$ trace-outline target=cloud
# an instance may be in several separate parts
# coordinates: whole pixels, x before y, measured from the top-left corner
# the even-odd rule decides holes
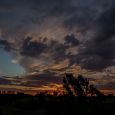
[[[65,44],[70,44],[72,47],[75,46],[79,45],[79,40],[76,38],[75,38],[74,34],[70,35],[67,35],[65,38]]]
[[[4,78],[1,78],[0,76],[0,84],[5,84],[6,85],[7,84],[11,84],[11,81]]]
[[[10,51],[12,48],[10,43],[6,40],[0,40],[0,48],[2,48],[7,51]]]
[[[98,85],[97,88],[104,90],[115,90],[115,81],[113,80],[114,81],[106,82],[108,83]]]
[[[96,34],[91,39],[87,40],[83,46],[84,47],[81,47],[79,52],[80,60],[81,65],[87,69],[91,69],[100,70],[109,66],[111,66],[115,65],[114,59],[115,57],[115,51],[114,53],[115,47],[115,31],[114,33],[115,27],[115,22],[114,18],[115,18],[114,14],[115,8],[114,10],[114,5],[108,9],[101,14],[95,21],[94,25],[92,25],[92,29],[93,28],[95,29],[93,30]],[[97,26],[94,28],[95,24]]]
[[[14,59],[18,61],[21,66],[23,66],[28,74],[36,73],[42,75],[43,73],[48,74],[46,76],[51,76],[64,73],[65,70],[74,66],[81,66],[83,70],[100,71],[108,67],[115,65],[115,60],[114,62],[115,54],[115,37],[114,33],[115,27],[115,21],[114,10],[115,12],[114,4],[114,0],[71,0],[29,0],[23,0],[17,1],[13,0],[11,1],[5,0],[1,0],[0,3],[0,46],[12,54]],[[51,79],[49,78],[44,80]],[[53,72],[53,74],[49,72]],[[50,78],[53,79],[53,77]]]
[[[20,49],[20,54],[21,58],[20,63],[23,67],[25,67],[28,72],[42,72],[48,69],[53,69],[53,67],[57,67],[57,66],[61,68],[57,68],[61,70],[62,67],[60,66],[65,66],[65,68],[68,67],[69,63],[70,63],[68,57],[67,50],[72,47],[73,47],[75,46],[70,46],[68,42],[67,44],[66,41],[63,43],[58,42],[60,41],[54,40],[50,40],[48,44],[47,43],[47,39],[43,42],[36,41],[32,41],[32,38],[26,38],[23,43],[21,48]],[[78,42],[78,41],[76,38],[75,40]],[[66,61],[67,63],[64,62]],[[63,64],[65,63],[66,65]]]
[[[18,61],[18,60],[13,59],[12,61],[11,59],[11,63],[16,64],[20,63]]]
[[[25,76],[24,80],[25,78],[24,82],[25,81],[24,83],[23,81],[21,85],[30,86],[37,86],[48,85],[52,83],[54,83],[58,84],[62,83],[62,78],[61,77],[56,75],[56,74],[52,72],[46,71],[46,72],[39,74],[35,73],[37,74],[29,75]]]
[[[24,55],[32,57],[37,57],[37,56],[41,54],[39,53],[42,53],[47,46],[45,44],[38,42],[30,41],[32,38],[29,37],[27,38],[23,41],[22,49],[21,47],[21,53],[20,51],[21,55]]]

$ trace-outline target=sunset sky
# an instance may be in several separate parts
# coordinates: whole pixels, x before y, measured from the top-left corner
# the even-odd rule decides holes
[[[0,83],[2,88],[7,85],[11,85],[23,87],[42,87],[53,83],[58,85],[62,83],[62,78],[65,72],[72,72],[75,77],[79,74],[83,74],[84,76],[89,78],[96,86],[104,89],[115,90],[115,0],[0,0]]]

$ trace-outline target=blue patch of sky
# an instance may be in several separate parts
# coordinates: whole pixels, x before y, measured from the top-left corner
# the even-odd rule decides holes
[[[16,76],[19,75],[17,76],[22,75],[26,72],[25,71],[24,68],[17,63],[12,63],[13,58],[11,54],[9,53],[11,52],[6,52],[5,50],[1,49],[0,50],[0,75]]]

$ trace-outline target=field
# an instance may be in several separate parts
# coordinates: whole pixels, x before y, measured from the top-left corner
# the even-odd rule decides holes
[[[108,114],[110,115],[115,113],[115,108],[114,110],[115,104],[115,97],[110,96],[104,97],[71,97],[67,95],[59,96],[54,96],[41,94],[34,96],[22,94],[12,95],[7,95],[3,94],[1,95],[0,96],[0,115],[79,115],[77,114],[81,115],[92,114],[90,115],[97,114],[104,114],[102,115]]]

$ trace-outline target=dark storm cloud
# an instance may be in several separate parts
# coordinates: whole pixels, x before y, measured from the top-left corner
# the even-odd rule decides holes
[[[74,35],[74,34],[70,35],[67,35],[65,38],[65,44],[70,44],[71,46],[75,46],[79,45],[79,41]]]
[[[54,59],[59,59],[61,58],[62,60],[66,58],[67,54],[66,56],[66,52],[68,49],[69,48],[76,46],[78,46],[80,43],[78,39],[76,38],[75,38],[74,34],[70,35],[65,36],[64,41],[65,39],[64,43],[60,43],[59,41],[55,40],[50,40],[50,42],[48,45],[47,42],[48,38],[39,38],[42,39],[43,42],[33,41],[32,42],[32,37],[28,37],[25,39],[24,40],[22,44],[22,46],[20,50],[21,51],[20,54],[26,56],[35,57],[40,56],[41,53],[46,53],[48,52],[52,54],[50,55],[56,58]]]
[[[10,51],[12,48],[10,43],[6,40],[0,40],[0,48],[2,48],[7,51]]]
[[[68,35],[64,37],[64,43],[61,43],[56,40],[51,40],[49,44],[46,48],[46,53],[49,52],[49,54],[52,54],[49,56],[53,57],[53,58],[58,64],[60,61],[64,61],[64,60],[69,58],[68,54],[67,53],[68,49],[74,47],[74,46],[78,47],[80,43],[78,39],[76,38],[75,37],[73,33],[72,35]]]
[[[21,47],[21,53],[20,51],[21,55],[33,57],[35,57],[39,56],[44,50],[44,49],[48,47],[44,44],[39,42],[31,41],[31,39],[33,38],[29,37],[27,38],[23,41],[22,49]]]
[[[10,1],[6,0],[2,1],[2,0],[0,2],[0,13],[1,17],[0,20],[0,24],[4,30],[5,31],[13,34],[13,32],[20,31],[22,32],[21,29],[28,31],[33,24],[39,24],[43,22],[44,20],[50,16],[56,15],[57,14],[56,12],[60,13],[61,12],[59,11],[66,12],[66,9],[62,8],[65,6],[66,7],[67,5],[69,10],[70,3],[69,5],[70,0],[67,1],[63,0],[55,0],[57,1],[51,0],[22,0],[16,1],[14,0]],[[58,12],[58,8],[60,8],[60,11],[59,10]]]
[[[112,38],[115,34],[115,16],[114,11],[115,13],[115,5],[114,4],[115,2],[113,2],[113,6],[111,7],[107,10],[101,14],[101,15],[95,22],[98,26],[99,31],[98,29],[98,34],[95,38],[95,40],[94,38],[95,42],[100,43],[106,40],[108,40]]]
[[[51,52],[51,57],[52,55],[55,61],[56,59],[56,63],[57,62],[64,60],[66,57],[66,49],[69,47],[65,45],[60,43],[57,41],[53,41],[55,40],[51,41],[51,42],[48,48],[49,52]]]
[[[60,84],[62,80],[63,79],[59,77],[61,76],[56,76],[54,73],[50,72],[45,72],[41,74],[39,74],[29,75],[25,77],[25,81],[28,81],[23,85],[30,86],[41,86],[44,85],[42,84],[47,85],[51,83],[59,83]]]
[[[113,6],[101,14],[97,19],[92,26],[96,26],[96,28],[94,30],[95,34],[96,33],[94,37],[86,42],[84,45],[85,48],[81,48],[83,49],[79,51],[80,62],[82,66],[88,69],[91,69],[100,70],[107,67],[107,66],[111,66],[115,65],[114,58],[115,60],[115,13],[114,15],[115,10],[115,6],[113,4]]]
[[[6,79],[3,77],[4,78],[0,77],[0,84],[2,85],[3,84],[8,85],[6,84],[11,84],[11,81]]]
[[[27,37],[23,42],[22,46],[20,50],[21,50],[20,54],[28,57],[33,57],[34,58],[38,56],[40,56],[41,53],[45,53],[50,52],[48,53],[52,52],[50,53],[55,53],[55,57],[57,55],[58,57],[58,55],[62,57],[63,58],[64,53],[65,55],[65,50],[69,47],[67,46],[63,46],[65,45],[60,43],[56,40],[51,40],[49,44],[45,43],[47,42],[47,37],[46,40],[44,42],[32,41],[31,42],[32,38],[33,37]]]
[[[95,18],[97,13],[98,12],[97,7],[96,8],[91,5],[95,5],[94,6],[98,5],[99,8],[99,10],[102,5],[102,2],[100,6],[99,4],[96,4],[95,0],[93,0],[93,2],[90,0],[87,2],[83,0],[82,1],[82,2],[79,0],[78,1],[74,0],[34,0],[23,0],[17,1],[13,0],[11,1],[5,0],[1,0],[0,3],[0,28],[2,28],[2,33],[5,39],[5,37],[13,36],[18,37],[22,37],[22,38],[28,33],[35,27],[37,26],[39,29],[39,27],[46,19],[51,18],[55,18],[59,19],[61,24],[61,25],[65,25],[64,27],[67,29],[71,28],[75,28],[77,29],[84,28],[86,31],[86,29]],[[50,23],[54,20],[49,20],[51,21],[47,23]],[[64,17],[60,20],[59,17]]]
[[[43,82],[50,83],[54,82],[53,83],[57,82],[55,83],[60,83],[61,81],[60,77],[55,75],[54,73],[50,72],[44,72],[44,73],[37,75],[30,76],[30,78],[28,79],[35,80],[39,80]],[[27,78],[28,78],[28,77],[27,76]]]
[[[113,0],[107,1],[109,0],[87,0],[89,1],[81,0],[76,0],[78,1],[73,0],[72,4],[73,3],[74,4],[72,8],[74,8],[74,10],[70,13],[68,13],[72,15],[67,16],[69,17],[65,19],[63,25],[64,27],[69,29],[70,30],[74,28],[74,29],[79,30],[79,31],[84,33],[85,31],[86,33],[88,29],[89,31],[92,27],[96,19],[100,16],[102,12],[106,10],[108,8],[112,6],[110,5],[114,4],[114,1]]]
[[[94,17],[96,16],[96,12],[95,9],[92,9],[92,10],[88,8],[84,9],[86,8],[79,8],[75,10],[76,12],[74,14],[64,21],[64,27],[70,29],[70,30],[74,28],[82,32],[88,31],[86,30],[89,29],[92,23],[95,18]]]
[[[55,0],[17,0],[19,1],[13,0],[0,0],[0,37],[4,38],[4,40],[0,41],[0,45],[4,46],[4,49],[9,50],[11,49],[11,46],[19,51],[14,55],[18,55],[18,57],[21,57],[19,61],[22,66],[26,68],[30,71],[32,69],[32,73],[34,71],[30,66],[34,63],[38,63],[35,70],[41,68],[40,64],[44,64],[46,67],[50,63],[57,64],[64,61],[64,60],[68,59],[70,64],[71,65],[75,64],[80,65],[84,68],[92,70],[100,70],[109,66],[114,65],[113,61],[115,57],[115,40],[114,36],[115,24],[115,17],[114,13],[115,11],[114,4],[113,0]],[[45,38],[43,36],[47,37],[41,43],[39,37]],[[82,37],[76,35],[79,31]],[[56,39],[52,39],[52,33],[54,34],[55,38]],[[59,38],[58,36],[58,32],[62,32]],[[12,38],[13,44],[9,43]],[[28,36],[32,36],[32,38],[25,38]],[[55,18],[59,22],[55,22]],[[74,35],[70,35],[72,32]],[[91,33],[94,36],[90,36]]]
[[[69,61],[73,64],[71,59],[71,55],[68,55],[72,52],[67,53],[68,49],[74,47],[74,46],[78,47],[80,42],[78,42],[80,41],[76,39],[74,35],[68,35],[63,39],[65,39],[64,43],[60,43],[59,41],[55,40],[51,40],[49,41],[51,42],[47,43],[48,38],[40,38],[41,40],[45,42],[31,41],[33,40],[32,37],[28,37],[23,41],[22,46],[20,50],[20,55],[24,57],[22,59],[21,57],[20,64],[27,69],[27,71],[31,73],[32,72],[38,72],[42,69],[40,68],[50,67],[46,64],[52,65],[50,64],[54,64],[51,66],[62,63],[66,60],[69,59]],[[69,42],[70,40],[71,42]],[[68,64],[67,62],[66,64]],[[64,68],[66,68],[65,66]],[[71,40],[72,38],[72,41]],[[42,64],[44,65],[41,65]]]

